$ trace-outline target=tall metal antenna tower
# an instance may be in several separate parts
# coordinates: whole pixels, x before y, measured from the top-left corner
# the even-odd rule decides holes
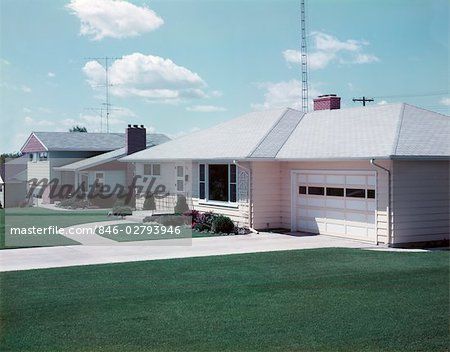
[[[107,57],[96,57],[84,58],[87,60],[96,60],[99,64],[103,66],[105,70],[105,103],[104,103],[106,111],[106,132],[109,133],[109,118],[111,109],[110,107],[109,88],[113,85],[109,83],[109,62],[110,60],[114,60],[121,59],[121,57],[109,57],[105,56]]]
[[[301,59],[302,81],[302,111],[306,113],[308,110],[308,79],[307,58],[307,46],[306,23],[306,15],[305,0],[301,0]]]

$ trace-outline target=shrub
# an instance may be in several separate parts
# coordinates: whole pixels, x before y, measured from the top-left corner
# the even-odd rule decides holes
[[[213,221],[218,215],[211,212],[205,212],[207,213],[200,214],[194,227],[192,228],[200,232],[211,231],[212,229],[212,225]]]
[[[128,216],[132,215],[132,208],[128,206],[122,206],[118,205],[120,206],[115,206],[112,210],[112,215],[117,216],[119,216],[123,218],[126,216]]]
[[[177,201],[174,210],[175,214],[182,214],[188,211],[189,211],[189,209],[186,198],[184,195],[177,195]]]
[[[3,209],[3,206],[1,200],[0,203],[0,209]]]
[[[230,233],[234,232],[235,226],[231,219],[226,216],[220,215],[216,217],[215,217],[212,222],[211,231],[215,233]]]
[[[81,199],[75,196],[73,196],[73,197],[61,200],[59,204],[57,206],[59,207],[71,209],[87,208],[91,205],[89,201],[85,199]]]
[[[143,210],[156,210],[156,206],[154,196],[155,195],[151,194],[146,196],[143,206]]]
[[[201,213],[199,211],[195,210],[190,210],[184,213],[183,212],[183,216],[188,217],[190,217],[192,222],[192,228],[194,228],[199,221],[200,217],[201,217]]]
[[[145,217],[143,221],[144,223],[153,222],[157,223],[164,226],[179,226],[186,225],[185,220],[185,218],[179,215],[171,214],[167,214],[163,215],[154,215]]]

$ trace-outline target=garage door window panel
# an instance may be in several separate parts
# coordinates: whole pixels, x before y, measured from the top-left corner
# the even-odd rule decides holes
[[[308,194],[311,195],[318,195],[323,196],[325,194],[325,190],[324,187],[321,187],[312,186],[308,187]]]
[[[346,191],[346,197],[357,198],[365,198],[365,189],[349,188],[347,188]]]

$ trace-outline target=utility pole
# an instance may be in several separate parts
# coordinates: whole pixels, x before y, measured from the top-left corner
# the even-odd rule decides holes
[[[308,112],[308,80],[307,59],[307,46],[306,23],[306,17],[305,0],[301,0],[301,59],[302,81],[302,110],[304,113]]]
[[[368,98],[364,96],[361,98],[352,98],[353,102],[362,102],[362,105],[365,106],[366,106],[366,102],[374,102],[374,99],[372,98]]]
[[[106,108],[106,132],[109,133],[109,118],[111,109],[110,108],[109,88],[113,85],[109,83],[109,62],[110,60],[114,60],[121,59],[121,57],[109,57],[105,56],[107,57],[96,57],[84,58],[87,60],[94,60],[104,67],[105,71],[105,102],[104,104]]]

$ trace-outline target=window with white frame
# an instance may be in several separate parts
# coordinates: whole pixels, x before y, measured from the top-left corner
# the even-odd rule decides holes
[[[199,199],[206,201],[236,203],[237,199],[237,172],[236,165],[232,164],[199,164]]]
[[[48,153],[46,152],[40,152],[39,155],[39,161],[47,161],[48,159]]]
[[[97,184],[101,186],[103,186],[105,182],[105,177],[103,172],[96,172],[95,175],[95,179]]]
[[[161,174],[161,168],[160,164],[144,164],[144,175],[147,176],[160,176]]]

